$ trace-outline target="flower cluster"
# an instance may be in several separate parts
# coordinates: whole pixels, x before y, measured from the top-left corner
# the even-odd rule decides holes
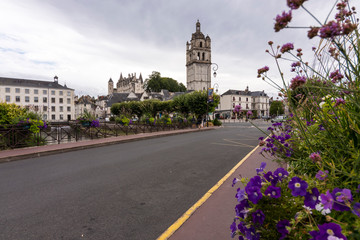
[[[306,77],[302,76],[297,76],[295,77],[291,80],[290,89],[294,90],[300,86],[306,83]]]
[[[264,153],[268,153],[272,156],[276,154],[281,155],[285,157],[290,157],[292,154],[293,150],[290,145],[291,143],[291,135],[290,135],[292,130],[290,126],[285,124],[285,128],[282,122],[278,122],[273,124],[268,129],[271,133],[267,139],[265,141],[263,137],[258,138],[260,141],[259,145],[261,146],[266,145],[261,149],[261,153],[266,152]]]
[[[239,113],[241,109],[241,106],[240,105],[236,105],[234,109],[233,110],[234,113]]]
[[[287,43],[283,45],[280,50],[281,53],[289,52],[289,51],[294,49],[294,45],[291,43]]]
[[[233,186],[240,181],[246,185],[244,189],[238,188],[235,196],[238,202],[235,208],[236,217],[230,227],[232,238],[239,234],[239,239],[283,239],[287,238],[292,239],[299,234],[307,233],[308,237],[314,240],[327,239],[347,239],[342,230],[341,224],[331,222],[325,223],[324,215],[329,215],[328,219],[332,219],[331,215],[346,211],[352,213],[351,217],[360,218],[360,203],[354,203],[351,191],[347,189],[334,188],[333,191],[327,190],[325,194],[320,192],[317,186],[324,188],[321,182],[313,181],[309,182],[287,171],[283,168],[276,169],[274,173],[265,171],[266,163],[262,162],[260,167],[256,169],[257,174],[249,180],[235,178],[233,181]],[[310,185],[314,186],[310,189]]]
[[[266,73],[268,70],[269,72],[269,67],[268,66],[264,66],[263,68],[258,69],[258,76],[256,77],[260,78],[261,76],[261,74]]]
[[[286,27],[287,27],[288,23],[291,21],[292,17],[292,13],[290,10],[287,14],[285,11],[281,14],[283,15],[277,15],[275,19],[276,22],[274,27],[275,31],[276,32],[278,32],[282,29]]]
[[[90,126],[93,127],[100,127],[100,124],[98,120],[92,120]]]

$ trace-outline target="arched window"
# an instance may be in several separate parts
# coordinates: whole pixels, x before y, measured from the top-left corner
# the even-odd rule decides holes
[[[203,51],[202,56],[202,60],[205,60],[205,53]]]
[[[202,42],[200,42],[200,47],[202,47]]]
[[[198,52],[197,60],[200,60],[200,52]]]

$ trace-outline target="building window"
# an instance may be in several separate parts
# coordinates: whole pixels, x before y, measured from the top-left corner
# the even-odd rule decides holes
[[[10,96],[7,95],[6,98],[6,102],[10,102],[11,99]]]
[[[43,106],[43,111],[46,112],[47,112],[47,106]]]
[[[43,120],[47,120],[47,114],[43,114]]]
[[[235,97],[233,97],[233,101],[235,101]]]
[[[51,116],[52,120],[55,120],[55,114],[52,114]]]
[[[56,108],[55,110],[55,106],[52,106],[51,109],[52,112],[55,112]]]
[[[37,105],[34,106],[34,111],[37,112],[39,111],[39,106]]]
[[[63,112],[63,106],[60,106],[60,112]]]
[[[52,90],[51,93],[51,95],[55,95],[55,90]]]
[[[19,102],[20,102],[20,96],[16,96],[16,100],[14,101]]]
[[[239,101],[241,101],[241,97],[239,97]]]
[[[248,101],[248,98],[246,98],[246,101]]]
[[[55,103],[55,98],[51,98],[51,103]]]
[[[38,97],[34,97],[34,102],[37,103],[38,103]]]
[[[71,92],[69,91],[67,91],[67,96],[71,96]]]
[[[30,100],[29,96],[25,96],[25,102],[30,102]]]
[[[63,95],[63,91],[59,91],[59,95],[62,96]]]
[[[63,98],[59,98],[59,103],[62,104],[63,102]]]
[[[69,98],[67,98],[67,104],[71,104],[71,99]]]
[[[43,95],[47,95],[47,90],[43,90]]]
[[[15,93],[20,93],[20,88],[15,88]]]
[[[6,87],[8,88],[5,88],[5,92],[8,93],[10,93],[10,88]]]
[[[47,103],[47,97],[43,97],[43,103]]]
[[[25,94],[29,94],[30,92],[30,90],[29,89],[25,89]]]
[[[68,106],[67,109],[68,112],[71,112],[71,107]]]
[[[34,94],[38,94],[38,89],[34,89]]]
[[[246,109],[249,109],[248,104],[246,104]]]
[[[61,121],[62,119],[63,121],[63,114],[61,114],[59,116]]]
[[[235,103],[233,103],[233,108],[235,108]]]

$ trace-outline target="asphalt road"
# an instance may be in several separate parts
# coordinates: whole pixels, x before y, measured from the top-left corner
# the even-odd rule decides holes
[[[101,147],[0,164],[0,239],[18,240],[33,239],[64,239],[68,240],[95,239],[115,239],[119,240],[155,239],[173,223],[214,185],[238,162],[257,145],[259,136],[263,135],[259,130],[247,123],[226,124],[224,128],[215,130],[164,137]],[[260,122],[259,126],[266,128],[269,124]]]

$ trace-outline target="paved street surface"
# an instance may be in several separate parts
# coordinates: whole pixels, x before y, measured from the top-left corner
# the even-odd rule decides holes
[[[257,145],[260,131],[248,123],[234,123],[215,130],[163,137],[69,152],[0,164],[0,239],[131,239],[155,239],[162,233],[198,200],[248,153]],[[259,126],[265,129],[270,123],[258,122]]]

